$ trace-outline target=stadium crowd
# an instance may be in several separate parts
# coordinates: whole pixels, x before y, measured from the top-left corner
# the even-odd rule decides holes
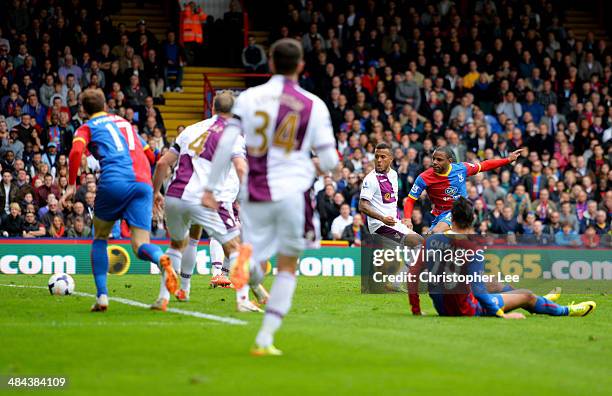
[[[602,235],[609,235],[612,215],[612,179],[610,141],[612,134],[612,54],[605,41],[596,41],[591,34],[581,41],[564,24],[563,8],[552,1],[479,0],[463,11],[449,0],[417,2],[403,1],[373,1],[338,2],[309,0],[283,3],[287,13],[270,38],[297,37],[305,49],[306,67],[299,84],[327,101],[343,164],[341,179],[323,178],[315,182],[316,200],[324,239],[342,239],[358,246],[364,234],[363,218],[357,212],[361,180],[371,169],[375,144],[387,141],[394,149],[393,167],[400,177],[399,207],[419,173],[431,166],[431,154],[436,146],[450,146],[457,160],[471,162],[503,156],[520,147],[529,148],[514,166],[472,177],[468,182],[468,198],[476,205],[478,231],[484,234],[526,234],[539,243],[598,246]],[[0,20],[0,162],[2,173],[0,232],[8,237],[90,237],[98,166],[92,155],[82,160],[80,186],[74,200],[61,207],[59,199],[67,185],[67,159],[74,131],[86,120],[79,103],[79,92],[88,87],[99,87],[107,94],[108,111],[126,118],[159,154],[168,148],[162,115],[156,106],[166,90],[181,90],[181,73],[186,54],[171,30],[160,44],[142,20],[136,27],[112,26],[110,15],[121,5],[100,0],[86,6],[79,1],[42,2],[15,0],[6,7],[7,17]],[[419,201],[411,219],[416,232],[426,232],[432,219],[426,194]],[[264,65],[265,54],[251,39],[242,60],[259,72]],[[152,226],[154,237],[165,238],[164,219],[158,216]],[[112,236],[128,236],[127,224],[118,222]]]
[[[152,148],[159,152],[168,146],[162,115],[156,106],[165,91],[180,91],[184,52],[173,31],[169,31],[165,41],[160,43],[148,29],[144,20],[129,28],[123,24],[113,27],[110,15],[120,10],[120,1],[82,2],[78,1],[44,2],[18,0],[2,3],[5,13],[0,21],[0,163],[2,174],[0,231],[4,237],[67,237],[90,238],[99,164],[91,155],[82,159],[80,187],[75,199],[62,206],[60,200],[67,186],[68,158],[75,130],[87,120],[78,99],[80,92],[87,88],[100,88],[106,93],[108,111],[125,117],[139,132]],[[112,237],[126,237],[130,231],[124,221],[116,225]],[[153,237],[165,237],[162,219],[154,219]]]
[[[609,234],[612,211],[610,140],[612,133],[612,55],[605,41],[596,41],[590,33],[585,40],[577,40],[572,30],[563,27],[563,9],[548,1],[474,1],[464,13],[450,0],[424,2],[422,7],[413,2],[371,0],[339,6],[332,2],[287,3],[287,19],[278,29],[276,37],[295,37],[301,39],[305,51],[306,69],[300,84],[327,100],[344,166],[342,179],[319,182],[317,199],[323,237],[361,242],[363,219],[357,212],[361,180],[373,169],[374,146],[384,141],[393,147],[394,159],[393,168],[400,174],[399,203],[400,208],[418,174],[431,166],[431,155],[436,146],[450,146],[458,161],[472,162],[507,156],[509,152],[524,147],[528,149],[514,166],[472,177],[468,182],[468,197],[475,205],[477,216],[476,229],[483,233],[530,235],[529,240],[567,245],[599,245],[600,235]],[[418,233],[426,232],[431,221],[429,201],[425,195],[420,200],[411,220]]]

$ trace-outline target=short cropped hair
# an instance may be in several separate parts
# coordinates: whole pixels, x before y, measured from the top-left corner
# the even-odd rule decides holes
[[[230,113],[234,103],[234,98],[231,92],[227,91],[222,91],[215,96],[213,104],[215,112],[220,113]]]
[[[277,41],[271,46],[271,55],[276,73],[286,75],[295,73],[300,62],[303,58],[303,51],[301,43],[295,39],[285,38]]]
[[[83,93],[81,99],[84,111],[90,116],[98,112],[104,111],[105,99],[104,95],[101,90],[97,89],[86,89]]]
[[[391,146],[389,144],[382,142],[384,143],[378,143],[375,148],[375,150],[387,150],[391,151]]]

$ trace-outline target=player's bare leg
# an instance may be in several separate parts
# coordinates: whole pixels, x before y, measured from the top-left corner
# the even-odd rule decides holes
[[[157,263],[165,279],[165,284],[170,294],[174,294],[178,289],[179,285],[178,276],[173,266],[171,258],[166,254],[164,254],[158,246],[150,243],[150,234],[148,230],[142,229],[137,227],[131,226],[130,229],[132,237],[131,240],[132,249],[140,259]]]
[[[94,242],[93,240],[91,254],[93,274],[97,290],[96,302],[91,309],[92,312],[103,312],[107,310],[108,305],[107,275],[109,266],[107,249],[108,243],[108,238],[115,222],[102,220],[94,216],[93,222],[95,231]]]
[[[189,238],[185,242],[185,247],[184,247],[180,263],[180,289],[175,294],[178,301],[185,302],[189,300],[191,280],[196,263],[197,249],[202,232],[202,227],[199,225],[191,225],[189,232]]]
[[[290,309],[294,292],[296,287],[296,279],[295,272],[297,268],[297,256],[287,256],[279,254],[277,263],[278,271],[271,289],[265,315],[263,320],[262,325],[256,338],[256,345],[251,353],[258,356],[267,355],[280,355],[283,353],[273,346],[274,336],[275,332],[280,328],[283,319]]]
[[[538,296],[529,290],[525,289],[519,289],[501,294],[504,303],[503,312],[508,312],[518,308],[522,308],[532,313],[543,314],[554,316],[585,316],[594,311],[596,304],[592,301],[583,302],[576,304],[573,303],[567,306],[562,306],[541,296]]]

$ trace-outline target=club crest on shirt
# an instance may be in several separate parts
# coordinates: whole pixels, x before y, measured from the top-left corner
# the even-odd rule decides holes
[[[456,196],[458,191],[456,187],[455,187],[450,186],[446,188],[444,192],[445,192],[445,194],[452,197]]]
[[[458,177],[459,182],[463,182],[464,180],[464,178],[462,174],[459,174]]]

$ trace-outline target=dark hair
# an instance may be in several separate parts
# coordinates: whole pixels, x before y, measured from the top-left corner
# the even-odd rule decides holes
[[[389,144],[382,142],[384,143],[378,143],[375,148],[375,150],[387,150],[391,151],[391,146]]]
[[[284,38],[274,43],[271,48],[271,55],[276,73],[286,75],[291,74],[296,72],[299,63],[303,58],[303,50],[300,42],[294,39],[288,38]]]
[[[471,202],[467,199],[463,197],[459,197],[454,203],[451,211],[452,219],[453,223],[456,223],[459,227],[463,229],[471,227],[473,223],[474,217],[473,210],[473,206]]]
[[[100,90],[94,89],[86,89],[83,93],[81,99],[84,111],[90,116],[98,112],[104,111],[105,98],[103,94]]]
[[[456,160],[454,152],[447,146],[439,146],[434,150],[434,154],[437,152],[441,152],[445,154],[450,161],[451,163],[456,162]]]

